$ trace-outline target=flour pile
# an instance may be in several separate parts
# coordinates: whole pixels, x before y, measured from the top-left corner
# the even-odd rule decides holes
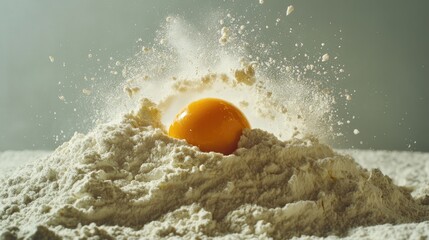
[[[64,143],[51,155],[25,166],[7,177],[0,178],[0,239],[144,239],[173,238],[202,239],[211,238],[222,239],[265,238],[281,239],[305,235],[326,236],[332,234],[343,235],[352,227],[391,223],[403,223],[427,220],[429,212],[425,198],[413,199],[408,188],[395,186],[391,179],[377,170],[367,170],[360,167],[351,157],[339,154],[323,143],[324,137],[334,135],[335,111],[336,98],[325,84],[306,77],[343,73],[341,66],[330,65],[336,58],[335,54],[311,56],[300,53],[288,59],[274,49],[280,44],[274,40],[267,44],[258,41],[264,28],[242,16],[236,17],[229,14],[217,25],[210,25],[205,32],[199,32],[177,17],[168,17],[163,30],[159,32],[156,44],[143,46],[137,57],[128,63],[118,64],[122,69],[111,69],[115,75],[121,72],[125,82],[100,83],[90,80],[92,85],[82,91],[87,99],[93,96],[105,105],[89,104],[96,112],[96,126],[86,134],[76,133],[69,141]],[[235,152],[227,156],[217,153],[205,153],[181,140],[170,138],[164,128],[185,103],[204,97],[222,98],[240,107],[254,129],[244,131]],[[290,60],[302,58],[310,62],[290,67]],[[337,125],[351,122],[341,118]],[[344,96],[349,101],[351,93],[347,92]],[[295,43],[297,49],[304,45]]]
[[[407,189],[394,185],[389,177],[385,176],[378,170],[367,171],[356,164],[352,158],[335,153],[331,148],[310,137],[282,142],[269,133],[258,129],[245,131],[234,154],[227,156],[216,153],[204,153],[182,141],[168,137],[161,122],[161,114],[156,105],[149,100],[143,98],[139,109],[123,116],[120,122],[99,125],[86,135],[78,134],[58,148],[53,154],[21,169],[6,179],[1,180],[0,194],[1,198],[0,226],[4,240],[27,237],[50,239],[86,237],[117,238],[152,238],[171,237],[202,238],[243,237],[280,239],[293,236],[310,235],[344,234],[350,227],[386,223],[403,223],[423,220],[428,213],[427,207],[414,200]]]

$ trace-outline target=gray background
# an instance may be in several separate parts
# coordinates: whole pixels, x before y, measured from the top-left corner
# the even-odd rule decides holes
[[[341,34],[341,47],[335,50],[349,75],[334,86],[356,91],[346,111],[340,110],[339,115],[348,114],[357,116],[350,127],[345,129],[346,140],[335,143],[335,147],[350,148],[429,151],[428,125],[429,121],[429,27],[428,1],[366,0],[347,1],[343,0],[280,1],[266,0],[262,6],[256,1],[103,1],[47,1],[1,0],[0,5],[0,150],[43,149],[53,149],[76,131],[85,131],[92,125],[87,118],[92,105],[73,97],[79,95],[85,86],[84,76],[93,76],[99,66],[106,66],[117,60],[123,60],[132,56],[138,49],[137,39],[142,38],[143,42],[150,42],[155,36],[155,31],[168,14],[180,14],[190,21],[200,22],[208,12],[228,9],[235,14],[245,14],[266,21],[284,13],[289,4],[293,4],[296,10],[290,18],[291,24],[301,23],[298,35],[282,40],[286,43],[305,42],[336,44]],[[59,95],[67,96],[68,105],[58,99]],[[356,136],[351,132],[355,127],[361,132]],[[49,60],[50,55],[56,59],[52,64]],[[94,58],[88,59],[88,53],[94,54]],[[289,54],[286,46],[283,54]]]

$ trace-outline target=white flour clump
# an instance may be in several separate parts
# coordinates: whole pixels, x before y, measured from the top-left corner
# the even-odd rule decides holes
[[[229,41],[230,35],[230,29],[226,27],[223,27],[221,30],[221,39],[220,37],[219,42],[222,45],[228,44],[226,43]]]
[[[214,237],[225,238],[267,238],[282,239],[294,236],[311,235],[344,234],[350,227],[389,223],[400,223],[424,220],[428,213],[427,208],[411,197],[409,190],[394,185],[389,177],[385,176],[377,169],[369,171],[361,168],[352,158],[335,153],[329,146],[319,143],[317,139],[310,137],[280,141],[270,133],[257,129],[245,131],[234,154],[226,156],[216,153],[205,153],[183,141],[168,137],[160,120],[161,116],[158,106],[146,99],[142,99],[140,108],[126,115],[118,122],[99,125],[86,135],[76,134],[48,157],[26,166],[0,182],[0,231],[2,239],[30,238],[38,239],[91,238],[113,239],[146,238],[152,239],[169,237],[200,238]]]
[[[287,8],[286,14],[287,16],[291,14],[294,10],[294,6],[293,5],[289,5]]]
[[[323,55],[321,61],[324,62],[328,61],[330,57],[329,58],[329,53],[328,55],[327,53]]]

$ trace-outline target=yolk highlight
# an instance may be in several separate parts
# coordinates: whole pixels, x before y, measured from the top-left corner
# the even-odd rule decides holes
[[[212,151],[222,153],[226,155],[234,152],[237,148],[238,142],[242,134],[243,129],[250,128],[250,125],[243,113],[236,107],[230,103],[220,99],[210,98],[205,98],[191,103],[177,114],[175,119],[169,129],[169,136],[180,139],[184,139],[189,143],[198,147],[202,151],[208,152]]]

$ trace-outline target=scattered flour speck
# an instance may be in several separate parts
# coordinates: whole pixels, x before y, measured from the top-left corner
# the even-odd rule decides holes
[[[324,62],[328,61],[330,57],[329,54],[327,54],[327,53],[323,55],[322,58],[322,62]]]
[[[289,5],[287,8],[286,13],[287,16],[291,14],[294,10],[294,6],[293,5]]]

